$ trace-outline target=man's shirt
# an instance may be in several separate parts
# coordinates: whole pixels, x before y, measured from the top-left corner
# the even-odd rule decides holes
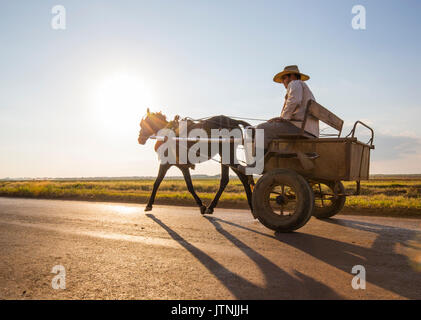
[[[315,101],[315,99],[311,91],[305,82],[298,80],[294,80],[289,83],[287,89],[286,100],[281,114],[281,118],[292,121],[291,122],[295,125],[300,128],[301,128],[305,113],[307,104],[307,102],[311,99]],[[304,129],[309,133],[319,138],[319,120],[310,115],[309,115],[307,119],[306,124]]]

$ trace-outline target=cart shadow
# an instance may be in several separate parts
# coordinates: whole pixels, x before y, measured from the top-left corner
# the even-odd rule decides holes
[[[231,271],[200,249],[190,243],[155,216],[151,214],[145,214],[151,219],[159,225],[169,234],[171,238],[178,242],[182,247],[188,251],[222,283],[232,294],[237,299],[343,299],[333,289],[314,279],[295,270],[294,277],[287,273],[272,262],[224,229],[219,222],[221,219],[205,217],[215,228],[218,232],[238,248],[254,262],[261,271],[263,275],[265,283],[265,287],[257,286],[245,278]]]
[[[383,267],[386,263],[391,266],[390,274],[384,274],[382,271],[378,272],[372,272],[367,278],[368,281],[388,290],[410,299],[421,299],[421,273],[420,264],[421,248],[420,244],[421,238],[421,232],[419,231],[397,227],[352,220],[336,218],[337,219],[328,219],[324,222],[336,225],[357,230],[374,233],[377,235],[372,245],[365,256],[366,264],[367,268],[371,267],[375,271]]]
[[[415,260],[421,253],[418,246],[411,245],[410,241],[419,241],[421,233],[413,230],[370,223],[337,218],[324,220],[327,223],[358,230],[376,233],[377,236],[372,246],[368,248],[314,235],[302,233],[292,233],[288,234],[276,233],[274,236],[218,218],[213,218],[214,220],[267,237],[276,239],[283,243],[287,244],[347,273],[351,273],[353,265],[363,265],[366,269],[367,282],[407,298],[412,299],[421,299],[421,272],[416,270],[416,261],[412,262],[405,254],[396,252],[396,246],[400,246],[404,250],[409,248],[416,252]],[[384,270],[387,265],[388,269]]]

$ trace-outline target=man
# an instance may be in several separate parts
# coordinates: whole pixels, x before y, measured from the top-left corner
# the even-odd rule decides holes
[[[283,84],[287,90],[284,105],[279,118],[274,118],[255,127],[264,130],[264,145],[255,145],[255,152],[250,152],[252,148],[246,148],[245,153],[248,165],[252,167],[261,168],[263,158],[266,153],[270,142],[283,136],[287,135],[302,134],[301,129],[305,114],[308,101],[315,99],[311,91],[305,82],[311,78],[309,76],[301,73],[296,65],[285,67],[283,71],[275,75],[273,79],[275,82]],[[310,138],[315,138],[319,137],[319,120],[309,115],[307,118],[304,130],[306,135]],[[238,165],[236,169],[243,173],[246,167]],[[257,155],[255,160],[252,155],[254,153]]]
[[[309,76],[301,73],[296,65],[294,65],[285,67],[283,71],[275,75],[273,81],[284,85],[287,90],[284,105],[279,118],[274,118],[257,126],[258,129],[264,129],[264,148],[267,149],[270,142],[271,141],[280,137],[286,134],[300,134],[301,132],[302,122],[304,118],[307,103],[310,99],[315,100],[315,99],[310,89],[304,81],[305,81],[311,78]],[[319,137],[319,123],[316,118],[309,116],[304,129],[306,134],[310,137]]]

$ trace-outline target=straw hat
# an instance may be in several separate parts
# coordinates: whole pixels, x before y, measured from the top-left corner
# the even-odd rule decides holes
[[[292,74],[297,74],[301,75],[301,80],[304,81],[308,80],[311,78],[309,76],[301,73],[296,65],[292,65],[290,66],[286,66],[283,71],[275,75],[273,79],[274,82],[283,83],[282,81],[282,77],[285,75]]]

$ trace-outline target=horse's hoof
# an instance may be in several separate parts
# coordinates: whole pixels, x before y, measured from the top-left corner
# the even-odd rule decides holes
[[[200,206],[200,211],[202,215],[205,214],[207,208],[205,207],[207,206],[202,206],[204,205]]]
[[[213,214],[214,210],[212,208],[208,208],[205,210],[205,214]]]
[[[145,212],[150,211],[152,210],[152,206],[146,206],[144,210]]]

